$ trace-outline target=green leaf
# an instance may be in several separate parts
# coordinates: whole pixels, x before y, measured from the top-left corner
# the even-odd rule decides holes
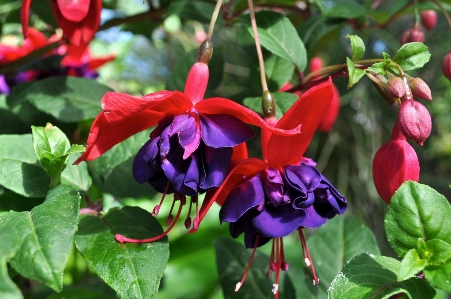
[[[44,197],[48,191],[50,179],[42,167],[38,162],[33,147],[31,133],[24,135],[0,135],[0,184],[6,188],[26,197]]]
[[[292,62],[288,60],[275,55],[270,54],[265,56],[265,71],[269,90],[278,90],[291,79],[294,72],[294,66]],[[255,67],[252,67],[250,76],[252,88],[261,92],[262,88],[260,76],[260,70],[259,66]],[[258,61],[256,61],[256,65],[258,65]]]
[[[363,41],[359,36],[355,35],[347,35],[346,37],[350,39],[351,43],[352,53],[352,60],[354,61],[359,60],[363,57],[365,50],[365,45]]]
[[[347,87],[350,88],[358,82],[365,74],[365,70],[360,69],[355,67],[354,63],[347,57],[347,64],[349,76],[349,81]]]
[[[33,145],[35,152],[38,157],[40,162],[44,169],[51,177],[50,188],[53,188],[60,184],[61,174],[67,164],[70,155],[74,153],[80,153],[85,151],[84,147],[80,145],[76,145],[70,146],[70,143],[66,135],[58,128],[47,123],[46,127],[38,127],[32,126],[32,131]]]
[[[441,264],[449,262],[451,258],[451,245],[441,240],[437,239],[432,239],[424,243],[425,247],[423,252],[419,251],[423,258],[426,258],[430,264]],[[420,240],[424,242],[421,238]]]
[[[61,185],[49,191],[49,193],[44,203],[32,209],[31,212],[10,212],[0,217],[0,227],[15,227],[20,233],[20,248],[13,259],[10,262],[14,269],[25,277],[43,282],[55,290],[59,292],[62,288],[64,269],[69,257],[75,232],[77,228],[80,200],[80,196],[77,191],[73,189],[69,186]]]
[[[359,253],[381,254],[374,235],[371,230],[367,227],[356,217],[335,217],[327,222],[324,226],[318,228],[316,233],[307,240],[308,247],[317,273],[321,280],[319,288],[320,298],[326,297],[327,288],[331,283],[334,278],[341,270],[347,261]]]
[[[385,230],[389,243],[399,256],[402,257],[411,249],[417,248],[418,237],[426,240],[439,239],[451,245],[451,207],[446,198],[428,186],[411,181],[406,181],[401,186],[393,196],[384,222]]]
[[[386,70],[387,66],[386,62],[377,62],[379,63],[374,63],[371,67],[367,68],[367,71],[382,75],[384,75],[384,77],[387,73]]]
[[[398,51],[393,59],[393,61],[400,65],[400,66],[404,71],[417,69],[423,67],[429,60],[431,55],[428,50],[427,46],[419,42],[408,43],[403,45]]]
[[[18,211],[16,212],[25,211],[29,211],[36,206],[40,204],[44,201],[44,198],[32,198],[23,196],[6,189],[0,188],[0,212],[4,211],[8,212],[9,211]]]
[[[207,3],[203,1],[189,0],[180,0],[178,1],[172,1],[168,7],[166,13],[168,15],[175,14],[183,18],[194,20],[205,23],[208,23],[211,19],[214,9],[214,5],[210,3]]]
[[[331,18],[339,18],[352,19],[360,17],[365,15],[367,9],[358,2],[354,0],[337,0],[330,2],[326,5],[323,0],[314,0],[320,8],[322,13],[324,17]]]
[[[19,299],[23,298],[21,291],[19,289],[10,278],[8,274],[7,263],[16,253],[19,248],[20,242],[18,233],[14,227],[0,227],[0,240],[3,240],[2,245],[0,248],[0,298],[5,299]]]
[[[423,270],[427,263],[427,260],[423,259],[421,259],[418,253],[415,249],[412,249],[407,252],[403,258],[399,272],[397,278],[398,276],[398,281],[401,281],[409,278],[414,276],[416,274]]]
[[[253,298],[257,299],[262,298],[274,298],[274,295],[271,293],[273,281],[265,276],[268,269],[268,265],[269,257],[257,251],[255,255],[245,281],[238,292],[235,292],[236,285],[241,279],[250,260],[252,249],[245,249],[244,245],[236,242],[227,238],[221,238],[214,241],[214,245],[216,253],[216,261],[218,269],[220,283],[225,298]],[[283,294],[283,289],[279,291]]]
[[[110,212],[102,219],[92,216],[87,216],[81,219],[75,240],[77,249],[85,259],[92,270],[118,293],[121,298],[139,299],[156,297],[160,281],[169,256],[169,249],[166,237],[159,241],[151,243],[136,244],[126,243],[122,244],[115,241],[115,234],[119,233],[131,238],[148,238],[162,233],[162,229],[158,222],[149,212],[137,207],[124,207],[123,209]]]
[[[9,94],[8,101],[17,104],[25,101],[29,101],[41,111],[50,114],[60,121],[67,122],[77,122],[95,118],[101,110],[101,99],[106,92],[111,91],[108,87],[98,83],[95,80],[75,77],[65,77],[57,76],[35,81],[19,92]]]
[[[386,257],[370,255],[362,253],[349,261],[344,267],[341,273],[333,281],[329,289],[329,299],[341,298],[352,299],[387,299],[396,294],[402,293],[407,294],[410,299],[432,299],[435,295],[435,291],[425,280],[415,277],[399,282],[398,283],[396,274],[400,267],[400,262],[394,259]]]
[[[73,165],[76,159],[82,155],[80,154],[76,154],[69,156],[68,165],[61,174],[61,178],[62,184],[70,185],[80,190],[87,192],[90,187],[91,187],[92,183],[92,179],[89,174],[88,169],[87,163],[81,163],[77,165]]]
[[[301,72],[305,69],[307,62],[307,53],[304,45],[291,21],[286,17],[278,13],[270,11],[262,11],[256,14],[256,20],[258,27],[258,32],[261,44],[265,48],[274,54],[290,61],[295,64]],[[251,24],[247,17],[241,19],[246,25],[248,30],[253,36],[253,32]]]
[[[72,289],[64,290],[60,293],[54,294],[46,298],[47,299],[110,299],[110,298],[102,294],[92,290],[88,289],[76,288],[77,289]]]
[[[442,289],[448,292],[451,292],[451,263],[448,263],[440,265],[434,265],[428,266],[424,269],[424,273],[427,280],[431,285],[437,288]]]

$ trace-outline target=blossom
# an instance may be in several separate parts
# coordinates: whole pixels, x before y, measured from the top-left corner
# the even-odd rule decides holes
[[[102,8],[102,0],[52,0],[51,4],[57,23],[63,31],[65,36],[69,39],[71,44],[78,46],[89,43],[94,36],[100,24],[100,16]],[[24,37],[28,36],[28,21],[30,8],[32,0],[23,0],[21,10],[21,19]]]
[[[287,113],[278,121],[274,118],[268,118],[268,122],[281,129],[302,125],[301,134],[287,137],[262,132],[262,147],[264,160],[253,158],[241,159],[233,162],[232,168],[223,183],[213,195],[205,201],[201,209],[201,218],[207,207],[215,201],[223,205],[219,214],[221,222],[229,222],[231,235],[235,238],[243,232],[246,248],[255,248],[273,240],[272,265],[270,269],[276,271],[276,286],[278,282],[278,274],[280,270],[289,269],[283,257],[283,247],[282,238],[298,229],[302,236],[302,227],[317,228],[336,215],[344,213],[347,207],[347,201],[328,180],[313,166],[317,165],[311,160],[303,157],[312,137],[328,108],[334,96],[334,91],[331,80],[325,83],[314,87],[305,92]],[[244,278],[237,286],[237,290],[241,286]]]
[[[185,86],[184,92],[165,90],[138,97],[116,92],[107,92],[102,99],[102,110],[93,123],[88,138],[86,151],[75,163],[95,159],[118,143],[138,132],[157,125],[147,141],[136,155],[133,166],[134,177],[140,183],[149,182],[156,190],[165,194],[174,193],[174,201],[180,201],[180,207],[176,220],[185,201],[184,196],[193,196],[190,203],[198,206],[197,194],[214,187],[219,187],[226,175],[232,154],[232,147],[240,145],[255,134],[246,124],[260,127],[264,130],[283,135],[299,134],[299,127],[295,126],[285,130],[269,126],[257,113],[230,100],[218,97],[203,99],[207,86],[209,74],[208,63],[212,48],[211,41],[207,40],[200,48],[197,62],[191,68]],[[196,212],[193,229],[197,229],[198,217]],[[154,214],[158,214],[159,204],[154,208]]]

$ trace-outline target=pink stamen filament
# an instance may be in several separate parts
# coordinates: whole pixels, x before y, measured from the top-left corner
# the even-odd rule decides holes
[[[273,286],[273,294],[275,295],[275,299],[278,299],[278,289],[280,276],[280,272],[282,259],[282,255],[281,250],[283,245],[282,244],[282,238],[277,238],[275,239],[276,247],[276,274],[275,283]]]
[[[125,243],[146,243],[153,242],[159,240],[167,235],[177,222],[180,216],[182,210],[183,204],[181,200],[178,211],[176,215],[175,219],[166,231],[165,231],[161,234],[157,236],[145,239],[135,239],[127,238],[124,236],[120,234],[116,234],[115,237],[116,241],[117,241],[121,243],[127,242]],[[171,210],[172,212],[172,207]]]
[[[198,196],[197,194],[194,198],[195,200],[195,215],[196,215],[194,219],[193,227],[194,231],[197,231],[199,226],[199,208],[198,201],[199,203]]]
[[[249,270],[253,261],[258,243],[259,239],[259,237],[257,234],[256,239],[254,245],[253,251],[251,255],[250,259],[243,275],[241,281],[237,283],[235,288],[235,292],[239,291],[239,290],[243,284]]]
[[[316,274],[311,257],[309,252],[308,249],[304,235],[301,228],[298,229],[298,230],[302,245],[304,258],[305,258],[307,263],[311,270],[313,277],[313,284],[317,287],[319,283],[319,279],[316,275]]]
[[[154,216],[154,217],[158,215],[160,208],[164,200],[168,190],[170,184],[169,180],[166,186],[163,194],[159,204],[155,206],[152,212],[152,216]]]
[[[191,217],[190,217],[192,206],[193,201],[191,198],[188,211],[187,216],[187,217],[184,224],[185,224],[186,229],[189,229],[191,225]]]

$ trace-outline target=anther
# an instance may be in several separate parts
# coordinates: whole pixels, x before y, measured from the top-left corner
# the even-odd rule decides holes
[[[161,199],[159,204],[155,206],[152,212],[152,216],[154,216],[154,217],[158,215],[160,208],[164,200],[168,190],[170,184],[169,180],[167,183]]]
[[[272,292],[275,296],[277,294],[279,285],[277,284],[273,284],[272,288]]]
[[[257,235],[254,245],[253,251],[251,255],[250,259],[243,275],[241,281],[236,284],[235,288],[235,292],[236,292],[240,289],[243,284],[248,272],[253,261],[258,243],[259,239],[259,236]]]
[[[240,282],[238,282],[235,287],[235,292],[238,292],[242,285],[242,283]]]

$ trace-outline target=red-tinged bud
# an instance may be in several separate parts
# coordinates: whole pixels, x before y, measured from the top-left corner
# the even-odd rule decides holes
[[[310,62],[310,72],[313,72],[318,70],[322,68],[323,68],[323,62],[321,58],[319,57],[314,57]]]
[[[414,96],[425,100],[432,100],[432,96],[431,91],[428,85],[420,78],[413,78],[409,80],[409,86]]]
[[[386,203],[389,204],[392,196],[402,183],[408,180],[412,180],[418,182],[419,178],[420,168],[418,158],[415,151],[402,134],[397,123],[393,128],[391,140],[380,148],[376,153],[373,160],[373,178],[377,192]]]
[[[193,104],[195,104],[203,99],[205,94],[208,83],[209,75],[209,69],[207,64],[202,62],[196,62],[191,68],[188,75],[185,85],[184,93],[189,97]]]
[[[401,44],[403,44],[413,42],[423,42],[425,38],[424,34],[419,25],[415,25],[412,29],[406,31],[403,35],[401,39]]]
[[[426,107],[417,101],[408,99],[402,102],[399,109],[398,116],[399,125],[400,129],[403,134],[408,140],[412,140],[420,145],[423,145],[424,141],[428,138],[431,132],[432,124],[431,117]]]
[[[444,57],[443,61],[442,66],[443,73],[447,79],[451,81],[451,53],[449,53]]]
[[[331,131],[335,123],[338,116],[341,104],[340,95],[338,89],[333,83],[334,95],[329,108],[325,114],[318,127],[318,130],[322,131],[327,133]]]
[[[403,80],[399,77],[392,76],[388,81],[387,84],[388,91],[390,95],[394,98],[400,98],[404,96],[406,92],[406,87]]]
[[[437,14],[435,10],[426,10],[421,12],[421,22],[424,27],[428,30],[432,30],[436,25],[437,23]]]

